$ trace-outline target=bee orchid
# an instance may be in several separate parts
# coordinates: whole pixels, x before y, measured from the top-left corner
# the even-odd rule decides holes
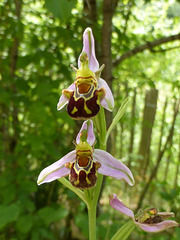
[[[114,195],[109,197],[110,199],[110,205],[115,209],[126,215],[131,218],[134,222],[134,224],[143,230],[147,232],[159,232],[172,227],[180,226],[178,223],[172,220],[166,220],[167,218],[174,217],[174,213],[162,212],[158,212],[156,208],[148,208],[143,211],[142,211],[136,215],[134,215],[133,211],[126,207],[117,197],[115,193]]]
[[[62,177],[69,176],[69,180],[73,186],[82,189],[90,188],[95,186],[97,178],[97,173],[113,177],[120,180],[124,180],[130,185],[134,185],[134,179],[132,174],[130,170],[125,165],[115,158],[110,154],[105,151],[98,149],[93,149],[96,141],[95,136],[93,130],[93,124],[92,120],[86,120],[83,124],[76,138],[75,149],[56,162],[44,169],[40,174],[37,181],[38,185],[49,182],[51,182]]]
[[[114,99],[111,91],[107,84],[100,76],[104,66],[103,64],[99,69],[99,64],[96,58],[95,51],[94,39],[91,28],[86,28],[83,35],[83,48],[82,52],[79,57],[78,62],[78,69],[71,65],[76,73],[76,79],[73,84],[72,84],[66,89],[64,89],[57,105],[57,109],[60,110],[67,104],[67,111],[70,116],[75,119],[82,119],[84,120],[96,116],[100,109],[100,105],[107,109],[107,110],[112,111],[114,104]]]

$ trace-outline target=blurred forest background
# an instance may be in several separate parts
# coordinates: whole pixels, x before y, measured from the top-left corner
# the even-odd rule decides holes
[[[135,213],[139,208],[155,207],[160,211],[174,211],[176,219],[180,223],[180,117],[179,113],[180,95],[180,0],[174,0],[44,0],[0,0],[0,160],[0,240],[88,240],[88,224],[86,208],[76,195],[62,185],[57,181],[39,186],[36,183],[38,175],[42,169],[59,159],[74,148],[72,142],[83,121],[76,122],[69,117],[65,109],[59,112],[56,108],[62,89],[68,87],[75,79],[75,75],[70,67],[71,62],[77,67],[77,59],[82,49],[82,33],[86,27],[91,27],[96,41],[96,47],[97,57],[100,63],[105,63],[106,67],[103,72],[103,77],[112,89],[115,100],[115,108],[112,114],[107,114],[108,125],[124,99],[129,95],[130,101],[125,114],[111,135],[111,142],[108,147],[112,155],[120,160],[132,170],[137,185],[130,187],[124,183],[108,177],[105,179],[98,210],[98,225],[97,230],[98,240],[109,240],[120,226],[128,220],[120,213],[109,206],[108,194],[116,193]],[[136,229],[131,235],[130,240],[175,240],[180,239],[180,229],[176,228],[157,234],[148,234]]]

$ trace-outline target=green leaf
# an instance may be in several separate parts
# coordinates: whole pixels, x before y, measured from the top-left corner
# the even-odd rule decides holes
[[[29,232],[32,226],[32,222],[33,222],[32,216],[28,215],[24,215],[26,216],[21,216],[18,220],[16,226],[17,230],[20,232],[25,233]]]
[[[17,220],[18,216],[19,216],[20,210],[18,205],[14,203],[15,204],[8,205],[10,206],[0,205],[0,211],[1,215],[0,220],[0,229],[2,229],[7,224]]]
[[[118,230],[112,238],[111,240],[126,240],[129,236],[133,230],[135,226],[135,224],[133,220],[131,220],[129,221]]]
[[[38,212],[38,213],[40,217],[45,223],[47,226],[51,223],[59,220],[66,217],[68,213],[68,210],[60,208],[59,209],[55,209],[51,207],[45,207],[41,209]]]
[[[37,185],[35,181],[28,180],[24,179],[26,180],[23,180],[23,184],[21,185],[21,189],[24,193],[27,192],[36,192],[37,188]]]
[[[128,104],[129,100],[129,98],[126,98],[123,102],[118,111],[111,124],[107,132],[106,137],[106,143],[107,141],[109,136],[112,130],[116,125],[122,117],[123,116]]]
[[[72,9],[75,8],[76,4],[76,0],[46,0],[45,3],[48,10],[53,13],[53,15],[63,21],[67,21],[70,18]]]
[[[177,239],[180,239],[180,228],[176,228],[176,231]]]
[[[8,204],[14,200],[16,196],[16,191],[18,190],[14,187],[15,186],[11,184],[11,185],[9,184],[8,186],[3,189],[3,202],[4,204]]]

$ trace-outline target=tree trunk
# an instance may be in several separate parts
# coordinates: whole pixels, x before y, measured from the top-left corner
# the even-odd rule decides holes
[[[180,136],[179,139],[179,150],[178,157],[178,161],[176,169],[176,172],[174,180],[174,187],[175,189],[178,185],[178,179],[180,168]]]
[[[150,185],[152,181],[156,176],[159,166],[164,154],[168,144],[169,144],[170,140],[172,137],[174,130],[175,121],[179,110],[180,100],[178,100],[176,106],[172,122],[169,132],[169,133],[163,148],[160,152],[158,158],[157,156],[156,164],[152,170],[150,177],[143,190],[141,193],[137,207],[138,210],[141,206],[146,195]]]
[[[105,79],[105,80],[110,88],[111,90],[112,88],[112,65],[111,46],[112,24],[112,19],[117,3],[118,0],[104,0],[103,3],[103,24],[101,34],[102,41],[101,44],[101,64],[105,64],[105,67],[102,73],[102,78]],[[109,126],[112,121],[112,113],[111,113],[108,111],[105,112],[106,116],[106,122],[108,128]],[[112,138],[109,138],[107,145],[107,151],[109,152],[111,148],[111,144],[110,139]],[[105,185],[105,179],[104,177],[99,198],[100,200],[101,195]],[[97,213],[98,216],[99,211],[99,207]]]
[[[166,165],[164,175],[164,181],[166,181],[168,177],[169,166],[172,154],[171,150],[172,144],[172,140],[171,138],[169,146],[168,149],[169,147],[169,151],[166,161]]]
[[[139,162],[139,171],[142,175],[144,179],[145,176],[146,170],[148,168],[149,160],[148,156],[150,152],[150,148],[152,131],[153,126],[156,112],[157,102],[158,94],[158,90],[154,89],[151,89],[146,92],[145,102],[144,111],[144,113],[142,127],[141,139],[139,149],[139,157],[140,155]]]
[[[123,158],[124,152],[124,143],[123,145],[124,141],[123,143],[124,139],[124,136],[123,138],[124,134],[124,125],[122,121],[120,123],[120,140],[119,153],[119,157],[120,159]]]
[[[13,153],[16,146],[19,133],[18,109],[17,106],[14,105],[14,102],[12,102],[12,106],[13,110],[12,112],[13,124],[14,134],[11,138],[9,144],[9,151]],[[19,37],[17,37],[17,34],[16,32],[13,41],[12,46],[10,50],[10,77],[13,78],[15,77],[16,66],[18,57]],[[19,22],[21,17],[21,12],[22,2],[18,0],[16,0],[15,3],[15,14],[18,20]],[[11,86],[11,88],[14,95],[16,92],[16,87],[13,82]],[[14,162],[15,164],[17,163],[15,162]]]
[[[173,143],[173,135],[172,135],[170,140],[169,147],[169,152],[166,160],[166,164],[164,176],[164,180],[165,182],[168,176],[168,173],[170,161],[172,156],[172,151],[171,150]],[[175,101],[173,109],[173,110],[175,114],[176,107],[176,103]],[[173,131],[174,133],[174,128]]]
[[[163,113],[162,120],[161,124],[160,135],[158,149],[157,156],[158,156],[161,150],[162,144],[162,140],[164,133],[164,128],[165,118],[166,110],[168,101],[167,97],[164,104]]]
[[[113,81],[112,72],[112,65],[111,46],[112,26],[112,18],[115,11],[118,0],[104,0],[103,5],[103,24],[101,34],[102,39],[101,48],[101,63],[106,65],[102,73],[102,78],[107,82],[108,86],[112,89],[112,79]],[[107,127],[109,126],[112,120],[112,115],[111,113],[107,111],[106,113],[106,117]]]
[[[90,20],[88,24],[89,24],[89,28],[90,27],[94,28],[93,27],[97,21],[97,13],[96,0],[87,0],[89,1],[84,0],[84,13],[87,17],[85,18],[88,18]]]
[[[131,155],[133,152],[134,141],[135,127],[135,114],[136,100],[136,96],[137,92],[135,88],[134,90],[133,100],[132,103],[131,118],[131,123],[130,138],[129,153],[128,167],[131,168]]]

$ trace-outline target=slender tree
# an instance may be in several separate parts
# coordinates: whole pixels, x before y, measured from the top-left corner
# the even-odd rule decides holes
[[[135,87],[134,89],[133,98],[131,112],[131,122],[130,137],[129,151],[129,155],[128,166],[130,169],[131,165],[131,154],[133,153],[134,143],[135,127],[135,116],[136,100],[136,96],[137,92]]]
[[[166,97],[163,110],[162,117],[161,125],[160,134],[158,148],[157,154],[158,156],[161,150],[162,144],[162,140],[164,133],[164,129],[165,119],[167,106],[168,102],[168,98]]]
[[[166,181],[168,175],[169,167],[172,156],[172,149],[171,151],[173,144],[174,129],[173,127],[173,133],[169,141],[169,142],[168,148],[169,150],[167,154],[166,165],[164,175],[164,181]],[[172,114],[175,114],[176,108],[176,102],[175,100],[173,107],[173,111],[174,113]]]
[[[160,152],[156,160],[156,163],[154,167],[151,172],[150,176],[142,191],[140,195],[139,201],[137,205],[137,209],[139,209],[140,208],[147,193],[149,188],[152,181],[156,176],[156,174],[158,170],[160,164],[162,160],[166,149],[172,137],[174,129],[174,127],[177,115],[179,111],[180,100],[177,100],[177,102],[174,114],[171,125],[168,135],[166,139],[166,141],[163,148]]]
[[[178,158],[178,162],[177,163],[175,176],[174,181],[174,187],[176,190],[176,186],[177,187],[179,182],[178,181],[180,169],[180,136],[179,139],[179,147]]]
[[[139,172],[141,172],[143,179],[145,176],[146,170],[148,167],[149,162],[149,158],[151,139],[152,131],[155,118],[156,111],[157,105],[158,90],[155,89],[151,89],[146,92],[144,111],[143,114],[143,120],[142,124],[141,137],[139,149],[139,153],[138,153],[140,157],[139,160]]]

